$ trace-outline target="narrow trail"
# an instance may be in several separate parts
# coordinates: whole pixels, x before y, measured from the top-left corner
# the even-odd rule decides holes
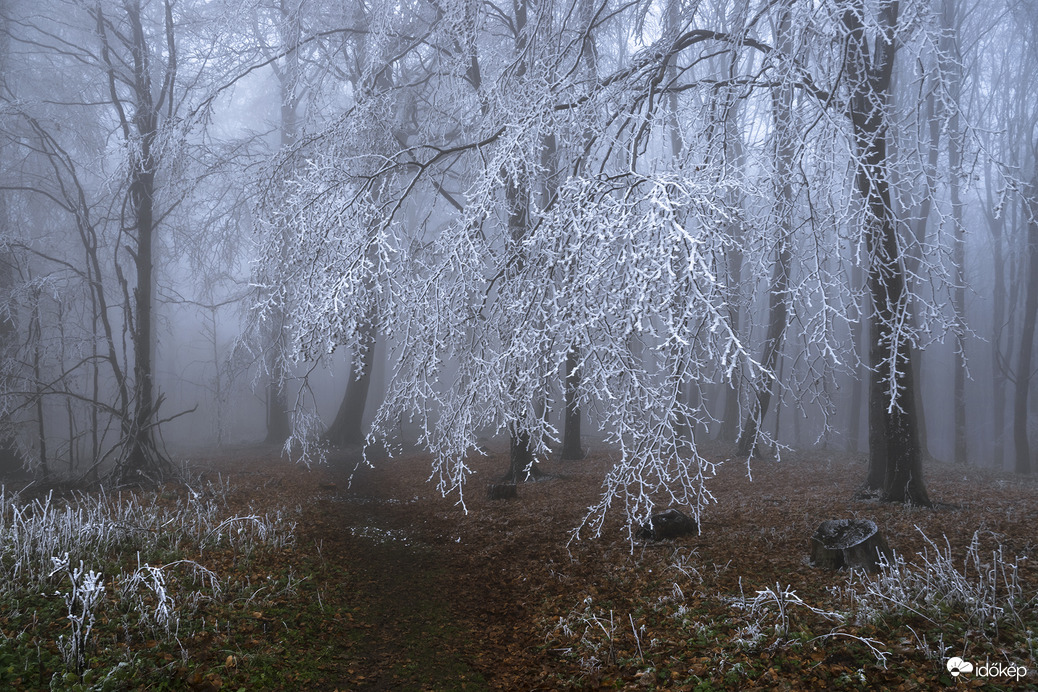
[[[193,692],[233,689],[247,681],[246,689],[295,690],[498,690],[555,688],[544,685],[543,632],[536,620],[530,587],[545,559],[527,548],[543,545],[513,530],[519,505],[508,503],[465,514],[456,504],[457,498],[443,498],[427,478],[427,458],[405,458],[373,468],[360,467],[344,453],[323,465],[304,468],[265,448],[252,448],[199,462],[206,480],[233,482],[240,512],[279,507],[295,524],[295,545],[248,561],[237,570],[248,583],[238,585],[253,596],[240,603],[241,620],[219,624],[219,635],[195,643],[195,657],[207,662],[189,684]],[[208,683],[218,675],[224,682],[214,686]],[[487,500],[469,498],[481,508]],[[550,522],[550,512],[535,516]]]
[[[325,483],[326,492],[305,510],[301,525],[306,533],[300,538],[313,546],[329,573],[320,580],[326,592],[319,595],[325,609],[339,617],[326,643],[330,668],[326,672],[332,689],[426,689],[491,690],[492,666],[484,657],[495,645],[484,638],[489,630],[479,622],[486,613],[487,584],[478,585],[450,551],[447,536],[437,545],[421,532],[407,501],[395,496],[378,470],[362,469],[350,480],[344,471],[331,471],[332,482]]]

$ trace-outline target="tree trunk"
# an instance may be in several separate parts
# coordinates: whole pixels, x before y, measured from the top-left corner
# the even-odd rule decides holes
[[[928,132],[927,153],[923,184],[925,188],[915,214],[915,219],[911,226],[914,241],[906,253],[905,262],[911,277],[915,277],[914,281],[922,281],[922,252],[928,241],[929,219],[933,205],[940,149],[940,132],[941,124],[937,114],[935,97],[932,93],[927,96],[925,114]],[[928,439],[927,422],[924,408],[922,386],[916,389],[917,424],[921,454],[928,455]],[[919,380],[923,382],[924,350],[913,347],[912,357]],[[913,302],[911,317],[913,328],[917,328],[919,321],[918,309]],[[913,213],[902,207],[902,212]],[[910,281],[910,288],[914,289],[914,284]]]
[[[335,418],[324,434],[323,439],[331,444],[341,447],[357,446],[365,444],[365,435],[363,431],[363,422],[370,385],[376,338],[376,329],[374,323],[374,315],[369,314],[362,334],[363,344],[361,352],[356,355],[359,360],[351,370],[351,377],[347,385],[345,393]]]
[[[269,322],[262,331],[268,333],[265,354],[267,364],[266,407],[266,436],[264,442],[268,444],[283,445],[292,433],[292,427],[287,400],[283,389],[285,372],[283,357],[284,352],[283,311],[279,307],[274,310]],[[286,250],[287,238],[282,243],[282,248]]]
[[[49,465],[46,432],[46,421],[43,401],[44,389],[41,366],[42,340],[42,331],[40,319],[40,292],[39,288],[34,288],[32,308],[30,319],[29,339],[32,346],[32,367],[35,393],[34,402],[34,407],[36,415],[39,460],[39,475],[46,480],[49,476]]]
[[[749,456],[755,453],[761,425],[768,411],[774,388],[778,384],[777,367],[781,353],[788,312],[790,274],[792,259],[792,218],[794,210],[794,195],[792,186],[794,150],[793,87],[788,83],[772,89],[772,111],[775,127],[775,182],[777,190],[775,215],[777,232],[776,247],[777,258],[773,269],[769,294],[769,324],[760,362],[763,369],[738,444],[737,455]],[[776,31],[778,51],[789,56],[791,48],[790,33],[790,12],[787,4],[782,10]]]
[[[529,433],[513,430],[510,434],[510,453],[508,470],[499,482],[505,484],[514,484],[531,480],[536,480],[545,476],[536,463],[532,442]]]
[[[888,179],[887,136],[884,108],[887,103],[894,56],[894,40],[876,40],[877,53],[870,63],[863,21],[864,6],[861,0],[851,0],[846,7],[841,18],[848,34],[847,69],[852,91],[850,107],[856,157],[856,184],[866,206],[863,230],[868,254],[867,287],[872,300],[869,400],[870,469],[868,478],[869,490],[880,490],[884,500],[930,506],[930,501],[923,482],[916,413],[915,384],[910,349],[898,331],[909,299],[895,221],[892,217],[891,193]],[[884,32],[893,32],[897,22],[897,3],[888,1],[880,5],[879,25]],[[878,488],[874,483],[882,472],[883,482]]]
[[[578,367],[580,355],[578,347],[573,346],[568,350],[565,366],[566,370],[565,379],[565,414],[563,444],[560,457],[565,460],[578,460],[585,458],[585,451],[582,447],[581,440],[581,414],[577,399],[580,382],[580,374]]]
[[[850,400],[848,408],[848,450],[855,455],[860,449],[860,434],[863,394],[863,381],[869,377],[867,366],[859,368],[852,382]],[[867,324],[867,320],[864,311],[860,311],[852,326],[852,341],[855,352],[861,356],[866,365],[868,360],[864,353]],[[852,263],[851,278],[854,292],[863,284],[862,271],[858,263]]]
[[[736,376],[725,386],[725,403],[718,438],[722,442],[735,443],[739,437],[740,384],[741,380]],[[741,271],[743,259],[742,252],[736,247],[726,253],[726,267],[728,276],[729,296],[727,310],[730,323],[734,331],[738,332],[741,317],[740,313],[738,289],[741,283]]]
[[[742,308],[741,281],[743,258],[743,253],[739,243],[735,243],[725,254],[725,266],[727,273],[727,311],[729,322],[734,332],[739,333]],[[739,426],[740,400],[742,380],[736,374],[725,388],[725,404],[718,437],[722,442],[736,443],[739,436]],[[736,108],[738,101],[734,101],[726,110],[725,130],[725,154],[727,173],[732,176],[741,176],[741,168],[745,163],[741,135],[737,127]],[[739,204],[735,185],[726,194],[728,208],[736,208]],[[744,234],[739,220],[734,220],[731,234],[736,239]]]
[[[992,465],[995,469],[1002,470],[1005,460],[1006,397],[1007,381],[1003,346],[1006,342],[1003,332],[1005,326],[1006,300],[1005,256],[1004,249],[1003,230],[1005,222],[1004,213],[997,216],[993,213],[995,205],[992,187],[993,179],[989,168],[985,177],[987,184],[987,207],[985,211],[991,240],[993,264],[992,323],[990,340],[991,348],[993,424]]]
[[[528,174],[522,173],[518,175],[510,173],[505,176],[505,197],[509,238],[515,256],[513,276],[522,271],[524,265],[521,244],[528,232],[531,194]],[[532,439],[529,432],[521,429],[518,423],[510,425],[510,467],[501,482],[510,483],[522,481],[541,475],[535,464]],[[529,39],[528,32],[528,0],[518,0],[514,4],[515,22],[514,55],[518,61],[515,77],[521,81],[527,72],[526,56]],[[531,406],[535,406],[535,402],[527,402]]]
[[[509,238],[514,247],[514,252],[521,253],[520,244],[528,229],[529,217],[530,191],[526,181],[518,181],[514,175],[508,174],[505,181],[505,195],[508,217]],[[518,423],[513,423],[510,429],[510,462],[508,471],[502,479],[504,483],[518,482],[540,474],[535,464],[530,433],[520,429]],[[524,261],[520,253],[513,264],[515,273],[522,271]],[[532,407],[535,402],[528,402]]]
[[[283,390],[284,382],[284,368],[282,358],[284,349],[283,320],[278,310],[272,317],[271,342],[268,346],[268,377],[266,403],[266,443],[282,445],[291,434],[292,428],[287,399]],[[299,99],[300,59],[298,50],[291,50],[284,57],[282,66],[273,63],[279,86],[280,104],[280,147],[283,152],[288,150],[296,143],[299,128],[297,110]],[[285,50],[300,43],[302,29],[299,14],[301,3],[295,3],[294,11],[285,0],[279,2],[278,31],[281,49]],[[282,240],[282,252],[287,252],[288,239],[283,233]]]
[[[291,424],[287,404],[287,400],[276,378],[272,378],[267,384],[266,401],[266,431],[265,444],[282,445],[291,434]]]
[[[1015,473],[1030,474],[1032,470],[1028,434],[1030,383],[1032,379],[1032,367],[1036,321],[1038,317],[1038,176],[1034,176],[1023,195],[1024,221],[1027,225],[1027,245],[1026,252],[1027,264],[1026,291],[1014,396],[1013,430],[1015,453]]]
[[[950,75],[948,90],[952,108],[948,124],[948,163],[950,171],[949,190],[953,231],[953,256],[955,283],[952,299],[955,316],[955,366],[953,386],[954,462],[964,466],[968,460],[966,425],[966,342],[966,314],[965,287],[966,279],[965,226],[963,222],[963,203],[961,199],[961,150],[959,117],[958,112],[962,79],[958,46],[958,29],[956,14],[956,0],[944,0],[942,15],[942,49],[939,54],[944,65],[943,70]]]
[[[131,176],[128,194],[130,211],[133,219],[130,225],[136,232],[136,247],[133,256],[136,273],[136,287],[133,293],[135,322],[132,327],[132,337],[134,360],[134,413],[128,434],[129,440],[129,454],[120,475],[120,481],[135,483],[146,479],[154,482],[163,472],[152,429],[155,411],[153,372],[153,307],[155,177],[157,164],[152,148],[158,135],[159,117],[153,98],[147,57],[150,52],[141,22],[140,5],[132,2],[125,5],[132,36],[135,109],[133,124],[139,146],[130,163]]]
[[[9,250],[0,254],[0,302],[4,309],[0,310],[0,361],[9,362],[15,357],[17,349],[17,328],[13,310],[14,266],[15,258]],[[4,415],[0,419],[0,478],[17,473],[22,470],[22,462],[8,416]],[[4,13],[0,10],[0,88],[5,88],[4,79],[8,52],[7,29]],[[5,195],[0,194],[0,228],[10,228]],[[3,143],[0,143],[0,160],[6,160]]]

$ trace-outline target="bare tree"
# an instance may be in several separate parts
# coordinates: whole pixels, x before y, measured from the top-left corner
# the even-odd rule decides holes
[[[11,143],[21,149],[21,168],[4,181],[5,190],[28,196],[56,212],[74,245],[53,244],[35,235],[27,218],[27,233],[16,240],[37,264],[60,270],[80,284],[87,302],[85,330],[90,333],[90,354],[67,368],[91,370],[86,391],[48,392],[90,404],[93,467],[112,460],[117,478],[123,482],[154,481],[172,470],[156,436],[163,396],[156,390],[155,373],[157,257],[164,242],[168,242],[179,207],[193,190],[217,171],[193,137],[209,113],[212,98],[202,89],[212,83],[199,69],[215,70],[220,61],[205,59],[214,45],[187,37],[183,26],[218,28],[211,22],[186,23],[184,14],[208,9],[162,1],[130,0],[117,4],[54,1],[43,13],[34,8],[12,8],[7,20],[7,36],[28,72],[43,67],[75,83],[76,92],[64,93],[65,84],[50,85],[57,93],[42,95],[40,85],[22,79],[5,84],[6,132]],[[117,421],[116,442],[105,442],[106,430],[96,414],[101,412]],[[63,312],[58,321],[59,335],[67,331]],[[59,362],[69,356],[61,345]],[[70,437],[76,438],[75,426],[70,422]],[[69,381],[67,371],[58,381]],[[193,158],[201,163],[192,171]]]

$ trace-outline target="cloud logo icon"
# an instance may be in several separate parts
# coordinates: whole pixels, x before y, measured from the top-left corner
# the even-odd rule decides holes
[[[972,673],[974,669],[973,664],[958,657],[953,657],[948,660],[946,664],[947,669],[953,677],[956,677],[963,673]]]

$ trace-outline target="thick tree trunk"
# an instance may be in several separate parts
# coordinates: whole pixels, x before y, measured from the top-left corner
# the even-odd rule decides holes
[[[530,435],[524,432],[513,431],[510,435],[510,451],[509,468],[505,475],[501,478],[500,483],[513,484],[538,478],[542,475],[535,462],[535,457],[533,453]]]
[[[944,0],[942,9],[943,49],[940,53],[944,71],[950,75],[948,90],[952,108],[948,124],[948,163],[950,171],[949,190],[953,231],[953,256],[955,283],[952,299],[956,322],[955,335],[955,368],[953,382],[954,457],[956,464],[965,465],[968,460],[966,425],[966,310],[965,289],[966,277],[965,226],[963,222],[963,203],[961,199],[961,149],[958,107],[960,99],[962,77],[958,52],[957,0]]]
[[[1030,384],[1032,380],[1032,368],[1036,320],[1038,316],[1038,175],[1029,184],[1023,195],[1024,221],[1027,225],[1027,240],[1026,255],[1027,261],[1026,294],[1024,300],[1024,308],[1014,394],[1014,405],[1013,430],[1015,453],[1014,469],[1016,473],[1030,474],[1032,470],[1028,433]]]
[[[137,279],[133,295],[133,335],[134,376],[133,417],[127,431],[129,451],[126,463],[119,473],[120,482],[156,481],[168,470],[155,442],[155,390],[153,357],[154,339],[153,328],[155,256],[155,175],[159,164],[152,149],[159,134],[159,114],[156,108],[147,62],[149,52],[141,21],[139,4],[127,3],[126,8],[132,35],[135,109],[133,124],[139,149],[132,154],[129,205],[137,242],[133,256]]]
[[[866,206],[863,230],[868,254],[867,287],[872,300],[869,400],[870,467],[868,479],[869,490],[880,490],[884,500],[930,506],[930,502],[923,481],[916,412],[915,384],[910,348],[898,331],[909,302],[902,256],[895,222],[888,176],[887,137],[884,109],[887,100],[894,57],[894,41],[876,40],[877,53],[870,63],[863,21],[864,6],[861,0],[847,2],[842,18],[848,33],[848,77],[853,89],[850,104],[857,162],[856,183]],[[884,31],[893,31],[897,21],[897,3],[888,1],[881,4],[879,22]],[[883,485],[875,486],[881,472]]]
[[[755,453],[761,424],[767,414],[776,380],[778,379],[777,368],[781,351],[782,340],[788,313],[786,294],[788,290],[788,276],[791,254],[787,246],[780,251],[774,270],[769,298],[769,324],[767,336],[762,351],[761,364],[767,373],[775,373],[774,381],[768,374],[764,375],[756,388],[755,400],[751,401],[750,409],[737,446],[737,455],[748,456]]]
[[[522,271],[525,263],[521,245],[529,230],[531,193],[528,173],[508,173],[505,177],[504,193],[507,212],[507,225],[509,238],[514,254],[513,277]],[[505,484],[523,481],[541,474],[536,467],[532,441],[530,433],[519,429],[518,424],[513,423],[510,427],[510,457],[509,468],[502,480]],[[528,0],[519,0],[514,4],[515,25],[514,55],[518,61],[516,72],[517,79],[522,80],[527,72],[526,54],[529,40],[528,30]],[[536,402],[526,402],[530,406],[536,406]]]
[[[287,400],[277,380],[273,376],[267,385],[266,400],[266,436],[264,442],[268,444],[282,445],[291,434],[291,423],[287,405]]]
[[[581,460],[587,455],[582,446],[582,416],[579,404],[579,392],[581,381],[581,375],[578,367],[581,357],[579,345],[571,344],[566,356],[564,378],[564,420],[563,443],[560,456],[564,460]],[[580,0],[580,20],[583,32],[581,60],[585,78],[588,84],[594,83],[598,78],[597,51],[594,39],[593,23],[597,4],[592,0]],[[552,173],[557,173],[558,165],[557,142],[553,136],[551,140],[551,151]],[[574,281],[579,267],[573,267],[573,275],[566,277],[565,281]],[[576,164],[577,170],[581,170],[586,162],[580,159]],[[585,139],[591,136],[585,133]]]
[[[739,437],[740,385],[741,381],[737,376],[725,386],[725,402],[718,439],[724,442],[735,443]],[[741,319],[738,290],[741,283],[741,273],[743,258],[742,252],[737,249],[731,249],[726,255],[726,266],[728,275],[729,297],[727,309],[730,323],[734,331],[738,332]]]
[[[739,243],[735,243],[725,254],[725,266],[727,273],[727,310],[729,322],[733,330],[738,333],[740,328],[742,308],[741,281],[743,258],[743,253]],[[725,442],[736,443],[739,436],[740,398],[742,387],[742,381],[737,375],[725,386],[725,402],[718,439]],[[741,176],[741,167],[745,165],[741,135],[738,128],[736,100],[726,110],[725,131],[725,157],[729,175],[737,178]],[[738,193],[733,185],[726,194],[728,208],[737,208],[739,204]],[[739,220],[734,220],[731,235],[735,238],[742,238],[743,232]]]
[[[925,145],[928,159],[923,167],[922,190],[917,190],[914,181],[903,181],[896,166],[889,169],[891,185],[898,193],[893,213],[895,217],[911,219],[907,226],[911,231],[911,237],[904,254],[904,262],[907,269],[907,285],[909,291],[915,291],[918,283],[926,283],[922,263],[922,253],[928,242],[928,221],[933,206],[940,150],[941,120],[938,116],[936,95],[932,92],[926,96],[922,122],[926,127],[926,139],[908,146],[912,148]],[[911,70],[906,66],[899,70],[892,71],[889,97],[892,101],[904,95],[912,103],[917,103],[916,82],[914,72],[903,79],[900,86],[895,85],[899,76]],[[918,385],[915,393],[918,435],[921,454],[925,457],[929,456],[926,412],[923,405],[923,387]],[[912,358],[918,383],[923,381],[925,350],[913,348]],[[918,329],[919,319],[917,306],[913,303],[910,313],[912,329]],[[890,141],[891,157],[896,159],[898,155],[894,150],[897,145],[896,141]],[[918,204],[915,208],[908,206],[918,198]]]
[[[5,251],[0,257],[0,301],[6,304],[0,312],[0,358],[5,362],[14,357],[17,347],[17,328],[11,303],[14,284],[14,255]],[[17,448],[16,441],[9,427],[10,421],[5,415],[0,421],[0,478],[18,473],[22,470],[22,460]],[[5,79],[9,46],[5,3],[0,3],[0,89],[6,89]],[[0,228],[8,228],[10,223],[5,195],[0,194]],[[3,143],[0,143],[0,160],[6,160]]]
[[[32,367],[35,391],[34,404],[37,428],[39,475],[44,479],[49,478],[49,461],[48,456],[45,413],[43,401],[44,387],[41,368],[42,332],[40,321],[40,289],[33,289],[33,304],[31,313],[29,339],[32,346]]]
[[[850,398],[848,409],[848,450],[855,455],[860,449],[862,406],[864,395],[862,382],[869,377],[867,366],[859,368],[852,382]],[[864,349],[867,326],[867,319],[864,312],[859,312],[852,326],[852,342],[856,353],[861,355],[864,363],[868,362]],[[862,270],[858,264],[854,262],[851,273],[851,279],[855,292],[863,284]]]
[[[985,211],[991,238],[993,261],[992,321],[990,340],[991,346],[993,421],[992,467],[1001,471],[1005,461],[1006,401],[1007,381],[1003,345],[1007,342],[1004,334],[1006,306],[1006,285],[1003,229],[1005,222],[1005,214],[999,214],[997,219],[992,211],[995,207],[992,187],[993,181],[989,171],[987,177],[987,207]]]
[[[284,373],[281,356],[284,349],[283,320],[279,310],[272,318],[272,326],[268,348],[268,377],[266,403],[266,443],[282,445],[291,434],[292,427],[286,395],[283,390]],[[280,67],[274,62],[275,72],[278,79],[280,99],[280,146],[282,151],[290,150],[297,140],[299,128],[297,111],[299,100],[300,63],[299,52],[292,50],[286,54]],[[298,44],[301,38],[300,3],[296,3],[294,8],[283,0],[279,4],[278,32],[282,50]],[[288,238],[282,234],[282,250],[287,253]]]
[[[341,447],[357,446],[365,444],[365,435],[363,431],[363,423],[373,367],[376,336],[376,331],[373,320],[373,315],[369,315],[363,334],[363,350],[358,356],[360,365],[351,369],[351,378],[348,382],[344,396],[335,418],[324,434],[323,439],[328,443]]]

